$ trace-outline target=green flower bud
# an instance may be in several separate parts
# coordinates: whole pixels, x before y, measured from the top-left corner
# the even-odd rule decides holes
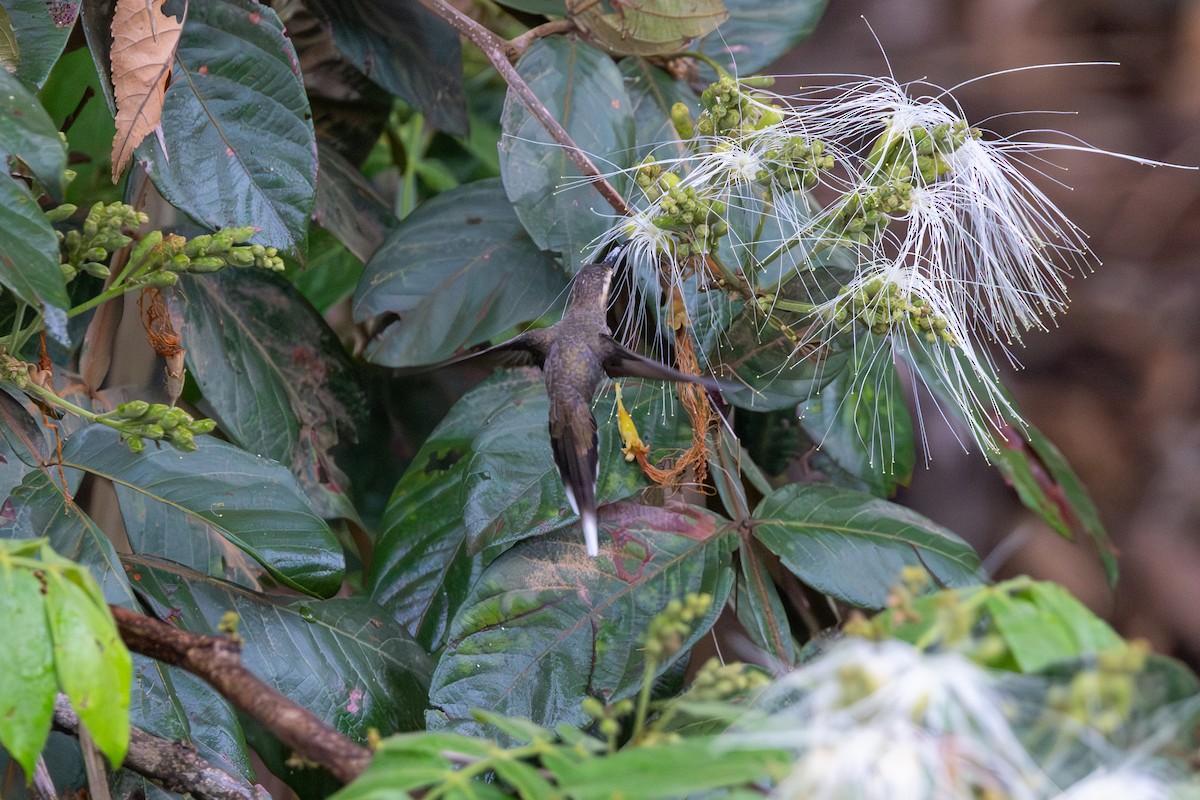
[[[150,407],[149,402],[142,400],[134,400],[118,405],[116,409],[111,413],[118,419],[135,420],[146,414]]]
[[[63,221],[67,219],[76,212],[77,206],[69,203],[65,203],[45,212],[45,216],[51,223],[55,223]]]
[[[215,420],[207,419],[198,419],[187,423],[187,427],[193,434],[200,435],[211,433],[216,428],[217,424]]]
[[[187,451],[194,451],[196,447],[193,434],[188,428],[180,426],[171,431],[170,442],[179,449]]]
[[[145,444],[141,437],[135,434],[129,434],[122,437],[132,453],[141,453],[145,448]]]
[[[148,275],[145,279],[146,285],[160,289],[173,287],[178,283],[179,277],[178,273],[165,270],[156,270]]]
[[[218,271],[226,266],[226,262],[223,258],[216,256],[199,256],[191,258],[186,271],[193,273],[206,273]]]
[[[682,102],[676,102],[672,107],[670,113],[670,119],[677,133],[682,140],[688,140],[693,138],[696,132],[696,128],[687,105]]]

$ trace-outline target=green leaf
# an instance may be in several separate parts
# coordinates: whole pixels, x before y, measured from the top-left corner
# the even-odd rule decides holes
[[[850,365],[799,408],[799,422],[827,456],[857,479],[876,496],[887,498],[894,494],[897,488],[909,482],[915,462],[915,444],[912,422],[894,364],[886,350],[881,350],[872,336],[856,339]]]
[[[570,19],[587,34],[588,39],[617,55],[655,56],[678,52],[686,47],[693,39],[710,33],[728,17],[722,0],[625,0],[593,2],[586,0],[575,0],[569,3]]]
[[[711,57],[732,74],[746,76],[762,70],[811,35],[829,0],[724,0],[730,18],[717,31],[704,38],[695,49]]]
[[[607,800],[616,796],[628,800],[652,800],[710,794],[722,788],[764,782],[786,770],[791,760],[789,754],[767,749],[733,748],[719,741],[717,737],[706,736],[681,739],[657,746],[627,747],[609,756],[562,763],[553,770],[564,793],[575,800]]]
[[[906,508],[863,493],[820,484],[804,485],[787,485],[765,498],[754,512],[753,534],[802,580],[826,594],[860,607],[883,608],[890,587],[900,582],[901,572],[905,566],[920,566],[930,572],[938,582],[955,587],[979,582],[979,558],[970,546],[948,530]]]
[[[20,54],[15,32],[9,15],[2,5],[0,5],[0,67],[9,72],[15,73],[20,63]]]
[[[343,300],[350,298],[358,285],[364,270],[364,264],[329,232],[321,227],[310,227],[303,264],[292,258],[284,257],[285,275],[298,292],[319,312],[323,315]]]
[[[997,417],[974,406],[966,410],[954,400],[955,392],[948,387],[944,375],[949,371],[962,376],[965,389],[978,398],[988,398],[992,394],[971,366],[963,362],[956,351],[941,353],[925,346],[906,348],[906,355],[918,375],[943,406],[966,422],[971,430],[988,430],[994,432],[995,448],[986,443],[977,442],[1008,483],[1014,487],[1022,503],[1065,538],[1071,539],[1081,532],[1095,543],[1110,583],[1115,585],[1118,570],[1115,552],[1096,508],[1082,483],[1060,452],[1040,431],[1022,419],[1020,410],[1011,395],[1001,387],[1002,399],[993,410]],[[1000,387],[999,379],[992,370],[987,378],[991,386]],[[949,365],[939,364],[940,359],[951,360]],[[952,363],[955,358],[961,359],[957,366]]]
[[[0,175],[0,284],[8,289],[21,301],[36,307],[44,303],[65,310],[69,303],[59,264],[59,244],[54,231],[30,191],[23,182]],[[54,125],[36,98],[10,73],[0,68],[0,164],[14,156],[20,159],[47,189],[57,197],[61,197],[66,151]]]
[[[254,674],[346,735],[363,742],[372,728],[383,734],[416,729],[425,704],[431,666],[423,650],[410,639],[382,608],[365,598],[347,598],[319,601],[301,599],[290,603],[250,591],[178,566],[139,557],[127,557],[124,562],[137,574],[136,589],[158,617],[174,614],[178,625],[194,633],[213,635],[226,611],[238,614],[238,634],[243,638],[242,661]]]
[[[59,566],[49,567],[43,571],[46,583],[45,606],[53,643],[55,667],[59,685],[100,749],[114,767],[122,762],[128,745],[130,693],[132,678],[132,662],[98,588],[89,580],[80,580],[88,574],[72,564],[75,574]]]
[[[316,192],[316,207],[313,217],[314,222],[332,234],[363,262],[369,261],[398,222],[390,207],[379,198],[374,188],[353,164],[322,140],[319,144],[319,168]]]
[[[371,596],[388,607],[429,650],[436,649],[444,639],[446,628],[483,566],[474,555],[486,550],[489,557],[504,545],[565,526],[576,519],[568,504],[548,445],[548,404],[540,371],[533,369],[503,371],[464,396],[429,437],[397,485],[382,520],[383,532],[375,548],[374,565],[368,584]],[[649,446],[669,450],[683,443],[675,404],[664,407],[658,386],[633,384],[626,387],[627,408]],[[597,497],[602,504],[629,496],[645,484],[639,469],[624,461],[615,425],[601,423],[599,433],[600,474]],[[615,395],[606,391],[597,402],[594,414],[600,422],[614,418]]]
[[[357,437],[366,409],[363,391],[348,356],[328,324],[282,276],[259,270],[224,270],[219,273],[181,280],[181,311],[188,333],[187,364],[225,434],[246,451],[274,459],[292,470],[316,511],[324,518],[358,517],[348,497],[349,483],[335,460]]]
[[[40,88],[65,47],[79,12],[80,0],[5,0],[4,7],[16,37],[19,54],[19,64],[16,75],[23,83],[32,88]]]
[[[374,82],[421,110],[431,125],[450,133],[466,134],[468,125],[461,83],[462,57],[458,34],[440,18],[417,2],[406,0],[312,0],[311,6],[331,23],[334,41],[339,51]]]
[[[472,455],[464,483],[463,505],[460,509],[470,552],[488,551],[557,528],[575,519],[552,456],[548,434],[549,402],[540,373],[526,373],[535,379],[482,422],[470,448]],[[622,382],[626,407],[642,438],[652,449],[651,460],[655,462],[664,451],[674,454],[690,444],[690,432],[685,433],[679,425],[687,418],[681,413],[672,390],[654,383]],[[596,497],[601,504],[629,497],[647,483],[640,468],[624,459],[620,435],[616,429],[615,391],[603,391],[594,402],[592,412],[598,422],[599,474]]]
[[[737,611],[738,619],[756,645],[782,665],[791,666],[797,663],[798,656],[796,644],[784,606],[764,559],[757,550],[762,546],[751,543],[749,547],[744,544],[739,553],[739,563],[740,569]]]
[[[297,56],[272,8],[250,0],[211,0],[191,5],[176,56],[174,81],[167,93],[161,121],[166,153],[155,137],[149,137],[138,149],[137,156],[148,161],[155,185],[171,203],[211,229],[252,224],[260,229],[253,241],[290,250],[303,242],[315,200],[317,154],[310,108],[299,71]]]
[[[658,508],[623,502],[600,509],[600,528],[619,536],[620,544],[596,558],[587,557],[578,529],[521,543],[501,556],[486,569],[452,623],[448,644],[434,674],[427,720],[432,728],[448,727],[458,733],[477,733],[481,725],[470,715],[473,708],[526,718],[541,726],[586,723],[578,704],[590,694],[614,701],[635,694],[641,682],[644,655],[629,643],[669,601],[691,592],[707,592],[714,597],[710,612],[698,621],[679,652],[681,657],[710,627],[725,602],[733,580],[728,561],[736,539],[715,516],[695,507]]]
[[[1038,673],[1056,664],[1123,646],[1123,640],[1109,625],[1095,615],[1059,585],[1047,582],[1020,581],[1011,583],[1008,592],[998,587],[987,594],[986,606],[996,629],[1004,640],[1020,671],[1024,673]]]
[[[367,266],[354,301],[354,315],[359,321],[378,314],[399,315],[373,341],[366,354],[371,361],[391,366],[407,366],[437,362],[466,347],[483,342],[516,325],[542,316],[562,295],[568,280],[549,255],[538,250],[528,238],[497,180],[491,179],[460,186],[423,204],[395,228]]]
[[[0,156],[6,159],[15,156],[20,159],[46,188],[59,198],[64,187],[63,172],[66,166],[66,149],[55,125],[35,95],[27,89],[12,75],[5,70],[0,69]],[[41,0],[36,0],[38,6],[45,8]],[[57,241],[54,250],[57,256]]]
[[[534,14],[562,17],[566,15],[565,0],[505,0],[500,4],[506,7]]]
[[[13,564],[6,551],[0,548],[0,618],[5,620],[6,633],[4,646],[0,648],[0,744],[23,768],[26,776],[32,776],[37,759],[49,734],[58,684],[56,677],[51,637],[44,605],[43,585],[30,569]]]
[[[502,118],[501,169],[504,186],[520,220],[540,248],[560,252],[573,269],[581,265],[594,239],[606,230],[614,212],[590,184],[580,182],[580,172],[511,90],[506,97]],[[635,154],[632,108],[621,73],[608,55],[583,43],[562,36],[538,39],[519,61],[516,68],[538,98],[582,150],[592,155],[601,170],[629,167]]]
[[[463,483],[469,467],[473,441],[482,421],[511,402],[512,394],[529,386],[536,377],[524,371],[502,373],[463,397],[429,436],[398,483],[381,518],[381,533],[376,545],[367,587],[370,597],[384,606],[431,652],[441,646],[450,621],[481,570],[480,559],[466,553],[466,534],[462,518]]]
[[[210,762],[250,780],[255,776],[236,715],[226,700],[200,679],[151,659],[134,656],[134,683],[130,713],[132,724],[152,734],[176,741],[187,741]],[[59,485],[43,471],[31,472],[10,498],[11,516],[0,525],[0,538],[27,539],[46,537],[56,553],[87,567],[100,584],[106,601],[140,611],[122,564],[107,536],[86,513],[68,501]],[[80,472],[68,470],[69,487],[74,492]]]
[[[292,474],[278,464],[209,437],[197,437],[197,451],[188,454],[151,443],[142,453],[131,453],[113,429],[99,425],[84,428],[65,441],[63,465],[114,481],[127,534],[135,551],[152,553],[221,573],[231,572],[244,578],[259,572],[244,556],[258,563],[272,578],[295,591],[327,596],[338,590],[345,569],[341,548],[327,525],[312,512]]]

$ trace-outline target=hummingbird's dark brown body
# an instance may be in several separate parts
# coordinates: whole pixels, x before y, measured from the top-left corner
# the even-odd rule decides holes
[[[580,516],[588,554],[598,555],[598,540],[595,493],[598,476],[597,427],[590,405],[603,378],[635,377],[697,383],[713,389],[719,388],[718,381],[686,374],[627,350],[613,339],[607,323],[607,303],[613,268],[608,264],[591,264],[583,267],[575,278],[567,308],[562,319],[550,328],[531,330],[495,347],[490,351],[515,351],[542,367],[549,401],[549,429],[553,455],[571,505]]]

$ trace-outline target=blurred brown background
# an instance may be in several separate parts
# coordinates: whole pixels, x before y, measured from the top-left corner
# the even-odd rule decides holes
[[[1061,153],[1051,159],[1070,170],[1058,175],[1071,189],[1039,181],[1045,192],[1088,233],[1101,264],[1091,276],[1072,281],[1072,308],[1052,332],[1032,335],[1018,355],[1025,369],[1003,375],[1029,419],[1060,447],[1089,487],[1121,555],[1122,577],[1115,593],[1109,592],[1093,551],[1060,539],[1018,504],[1014,495],[977,452],[965,455],[941,422],[930,424],[932,460],[928,469],[920,468],[903,500],[970,539],[989,558],[986,564],[998,577],[1022,573],[1061,581],[1130,636],[1147,637],[1157,650],[1200,662],[1200,260],[1200,172],[1145,167],[1097,155]],[[944,87],[993,71],[1044,63],[1116,61],[1121,64],[1032,71],[986,79],[954,93],[972,121],[1028,110],[1078,111],[1077,115],[1007,116],[985,123],[1001,135],[1031,128],[1053,128],[1075,134],[1097,147],[1182,164],[1200,164],[1200,0],[834,0],[812,39],[772,69],[778,73],[884,73],[888,67],[863,17],[877,33],[898,81],[926,78]]]

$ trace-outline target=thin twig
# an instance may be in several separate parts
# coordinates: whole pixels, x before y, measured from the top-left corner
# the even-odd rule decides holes
[[[128,752],[122,766],[149,778],[169,791],[189,795],[200,800],[269,800],[269,795],[260,787],[254,786],[210,764],[194,749],[186,744],[156,737],[132,726]],[[82,730],[79,717],[65,696],[60,694],[55,701],[54,724],[59,730],[78,736]]]
[[[575,31],[577,27],[572,20],[568,19],[553,20],[537,26],[508,41],[506,45],[506,52],[509,60],[514,61],[524,54],[533,41],[547,36]]]
[[[509,43],[443,0],[420,0],[424,6],[445,20],[479,49],[498,71],[509,87],[548,133],[563,149],[566,155],[593,184],[601,195],[617,213],[628,217],[633,211],[621,195],[601,174],[590,158],[573,140],[569,134],[550,113],[508,60]]]
[[[327,725],[315,715],[269,686],[247,669],[241,662],[239,642],[227,637],[198,635],[117,606],[110,607],[122,638],[130,650],[191,672],[206,681],[234,706],[263,725],[300,756],[327,768],[339,780],[348,783],[358,776],[371,760],[371,752]]]

